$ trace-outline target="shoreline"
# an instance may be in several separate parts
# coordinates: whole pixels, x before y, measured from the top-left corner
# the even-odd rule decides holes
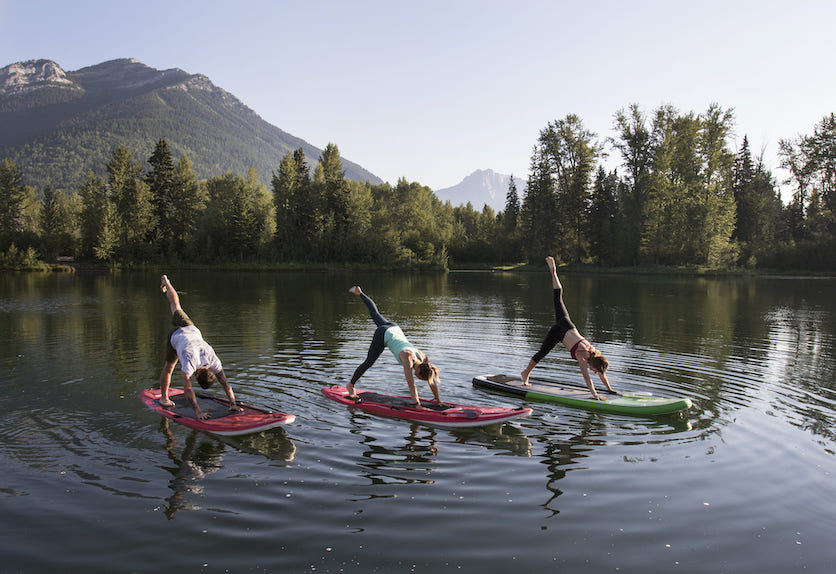
[[[362,271],[372,273],[508,273],[543,273],[543,265],[522,263],[500,265],[477,263],[465,263],[455,264],[446,269],[429,266],[384,266],[360,264],[286,263],[269,265],[259,264],[149,264],[133,266],[114,266],[86,263],[61,263],[54,264],[44,263],[38,266],[0,267],[0,272],[83,273],[103,273],[162,270],[207,270],[249,272],[278,272],[337,273]],[[645,275],[650,276],[663,275],[709,277],[771,277],[794,278],[836,278],[836,272],[801,269],[729,269],[692,266],[669,266],[655,265],[607,267],[579,264],[567,264],[559,267],[560,273],[598,275]]]

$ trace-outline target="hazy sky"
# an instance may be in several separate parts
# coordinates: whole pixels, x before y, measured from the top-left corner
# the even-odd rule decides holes
[[[735,110],[735,152],[747,134],[754,154],[761,152],[777,176],[777,140],[812,133],[817,122],[835,110],[836,2],[829,0],[804,1],[667,0],[505,1],[477,0],[349,0],[239,1],[0,0],[0,67],[22,60],[47,58],[69,71],[117,58],[135,58],[156,69],[179,68],[208,76],[213,83],[235,95],[268,122],[321,148],[335,142],[343,155],[393,184],[401,177],[438,189],[454,185],[476,169],[491,169],[525,180],[538,133],[549,122],[576,113],[601,139],[612,136],[613,113],[635,102],[648,114],[664,103],[686,112],[703,113],[712,102]]]

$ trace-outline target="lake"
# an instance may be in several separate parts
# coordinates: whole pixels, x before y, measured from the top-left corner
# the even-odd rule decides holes
[[[239,400],[297,414],[293,424],[252,436],[220,439],[165,421],[140,404],[139,391],[157,385],[171,316],[156,273],[72,274],[0,273],[0,523],[1,572],[463,572],[672,572],[695,573],[832,572],[836,563],[836,351],[836,280],[817,278],[725,278],[563,274],[564,298],[578,329],[610,359],[609,377],[616,389],[692,398],[694,406],[685,413],[648,418],[603,414],[524,400],[472,387],[473,375],[521,371],[553,322],[550,279],[543,273],[451,273],[447,275],[167,271],[187,311],[219,355]],[[366,353],[374,328],[363,304],[346,290],[356,282],[440,369],[442,399],[454,402],[534,408],[532,417],[478,429],[444,430],[366,414],[323,398],[321,387],[346,383]],[[406,395],[402,370],[387,350],[357,386]],[[567,381],[582,381],[576,363],[558,346],[533,373]]]

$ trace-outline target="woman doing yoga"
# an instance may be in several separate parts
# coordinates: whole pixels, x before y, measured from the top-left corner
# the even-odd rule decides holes
[[[599,400],[607,400],[604,396],[597,394],[589,373],[589,369],[596,373],[610,392],[616,392],[610,385],[605,374],[609,365],[607,359],[580,334],[570,318],[562,297],[562,286],[558,278],[554,258],[550,256],[545,258],[551,273],[556,321],[547,334],[539,350],[531,359],[528,365],[521,373],[521,379],[525,385],[529,385],[528,379],[531,372],[538,363],[560,342],[569,350],[572,357],[578,361],[580,370],[593,397]]]
[[[413,375],[423,380],[427,381],[437,403],[442,404],[438,389],[439,378],[437,368],[429,362],[426,355],[410,343],[399,326],[385,319],[379,312],[374,302],[364,294],[359,286],[353,286],[349,292],[360,297],[368,309],[371,317],[377,327],[373,336],[366,360],[356,369],[350,381],[346,386],[349,398],[359,400],[354,388],[356,382],[375,362],[385,348],[389,348],[403,368],[406,381],[409,387],[410,395],[416,408],[422,408]]]

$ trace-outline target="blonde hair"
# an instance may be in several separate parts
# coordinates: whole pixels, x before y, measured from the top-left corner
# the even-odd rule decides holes
[[[597,371],[601,373],[605,373],[607,371],[609,364],[607,359],[596,348],[590,352],[587,361],[590,366]]]
[[[417,376],[421,379],[427,381],[431,381],[434,376],[436,382],[439,382],[438,371],[437,367],[429,363],[428,358],[425,354],[422,362],[418,364],[417,369]]]

